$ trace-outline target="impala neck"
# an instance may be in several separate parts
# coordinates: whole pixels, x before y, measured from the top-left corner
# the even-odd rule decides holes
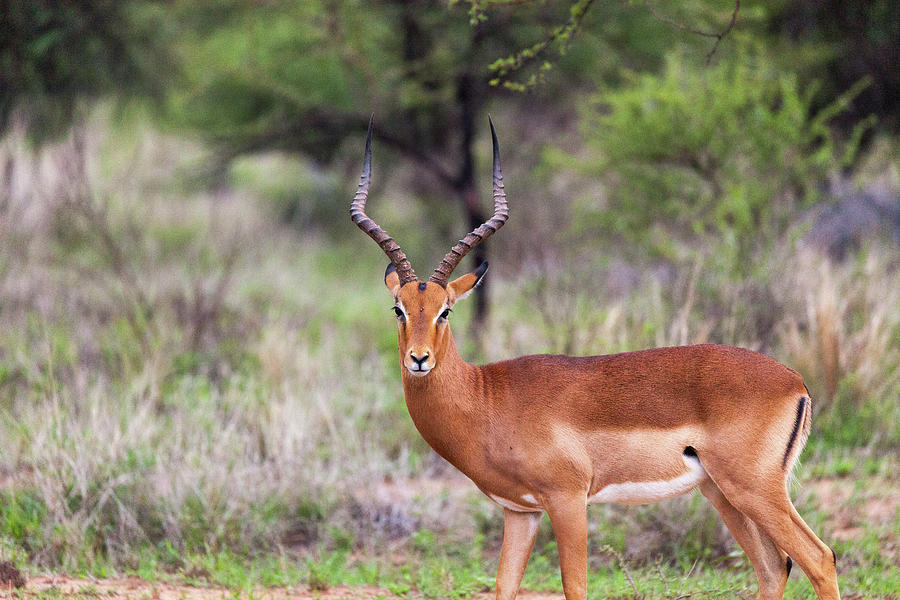
[[[407,407],[415,425],[423,437],[440,455],[459,468],[464,470],[461,464],[465,441],[472,438],[473,432],[480,429],[479,418],[484,397],[474,391],[482,377],[482,368],[468,363],[460,357],[451,333],[447,331],[446,345],[434,369],[426,377],[413,377],[403,365],[401,353],[401,373]]]

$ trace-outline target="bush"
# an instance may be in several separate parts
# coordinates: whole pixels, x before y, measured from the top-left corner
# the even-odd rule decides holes
[[[712,67],[696,70],[678,53],[670,56],[660,74],[635,74],[619,89],[606,89],[584,110],[583,127],[589,145],[596,150],[599,158],[579,161],[582,168],[606,178],[610,200],[608,207],[591,201],[583,207],[585,227],[597,227],[625,240],[639,252],[669,259],[685,258],[687,240],[697,238],[707,241],[704,252],[739,275],[749,274],[760,251],[766,251],[796,220],[797,210],[820,199],[818,184],[854,154],[855,141],[839,152],[827,124],[858,91],[858,87],[815,114],[811,114],[811,92],[800,89],[796,75],[776,70],[761,51],[745,48]]]

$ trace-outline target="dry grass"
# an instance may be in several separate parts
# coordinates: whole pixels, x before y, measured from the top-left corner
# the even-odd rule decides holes
[[[303,529],[313,542],[327,509],[362,481],[376,480],[388,473],[402,479],[408,470],[408,451],[395,426],[367,428],[391,412],[398,395],[388,392],[383,358],[373,349],[347,353],[341,346],[347,336],[321,327],[317,341],[310,334],[317,292],[296,283],[316,279],[315,265],[303,260],[319,251],[316,243],[297,239],[239,193],[197,193],[174,199],[160,189],[159,177],[175,182],[181,165],[169,159],[160,173],[158,153],[135,148],[135,162],[118,165],[123,172],[106,173],[98,163],[108,140],[102,128],[77,129],[70,138],[32,157],[22,139],[5,142],[16,184],[4,203],[2,258],[0,376],[1,471],[5,490],[24,490],[38,507],[40,522],[24,542],[35,564],[108,556],[115,562],[135,556],[136,545],[166,541],[178,547],[269,547]],[[172,140],[156,137],[156,143],[181,157]],[[272,308],[272,299],[289,286],[285,299]]]
[[[850,414],[879,403],[889,410],[881,415],[891,423],[870,432],[876,437],[871,442],[878,442],[878,436],[886,436],[891,443],[897,443],[898,392],[900,388],[900,274],[896,253],[873,248],[855,259],[837,264],[813,252],[804,252],[784,275],[788,288],[796,291],[778,341],[795,367],[805,374],[823,409]]]
[[[337,242],[312,229],[298,233],[282,223],[248,190],[209,192],[185,187],[182,174],[203,154],[197,147],[144,130],[134,138],[107,131],[102,120],[34,156],[16,135],[4,140],[0,158],[13,169],[0,206],[0,501],[0,557],[26,555],[32,564],[76,568],[99,561],[131,568],[146,546],[171,546],[176,564],[184,551],[234,550],[251,554],[281,548],[320,546],[384,549],[423,527],[498,542],[498,513],[482,499],[410,481],[447,477],[447,467],[424,447],[406,414],[397,377],[394,334],[384,291],[376,285],[384,259],[358,234]],[[868,251],[837,265],[810,249],[773,263],[766,280],[738,283],[699,262],[682,271],[554,262],[546,257],[506,279],[493,273],[497,302],[479,353],[492,360],[530,352],[604,353],[651,346],[713,341],[758,348],[805,373],[823,422],[836,431],[845,412],[871,408],[871,420],[857,423],[852,442],[896,449],[900,374],[900,279],[896,251],[873,245]],[[692,534],[691,543],[727,556],[732,543],[709,509],[687,498],[658,509],[600,510],[594,541],[624,548],[629,560],[651,560]]]
[[[595,274],[567,265],[530,271],[517,280],[502,282],[499,296],[518,299],[514,310],[498,310],[485,337],[485,354],[492,360],[519,354],[546,352],[597,354],[651,347],[711,342],[742,346],[764,352],[803,373],[820,412],[851,412],[874,406],[886,420],[874,431],[869,443],[895,445],[900,441],[896,427],[900,376],[900,254],[896,249],[873,245],[852,260],[838,263],[811,248],[802,248],[773,265],[767,282],[734,281],[696,265],[690,272],[677,274],[669,283],[653,274],[643,278],[626,294],[606,294],[605,273]]]

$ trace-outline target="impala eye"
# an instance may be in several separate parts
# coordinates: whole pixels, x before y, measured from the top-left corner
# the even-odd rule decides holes
[[[452,310],[448,308],[443,311],[439,316],[439,320],[447,320],[451,311]]]
[[[398,320],[403,321],[405,320],[405,316],[403,312],[398,306],[394,306],[393,309]]]

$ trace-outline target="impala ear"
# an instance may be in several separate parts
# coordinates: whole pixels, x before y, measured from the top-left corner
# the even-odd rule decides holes
[[[488,262],[485,261],[473,272],[463,275],[447,285],[451,297],[454,302],[464,298],[470,294],[474,288],[478,285],[488,268]]]
[[[384,279],[385,284],[388,290],[396,297],[400,287],[400,283],[399,276],[393,263],[390,263],[386,269]]]

